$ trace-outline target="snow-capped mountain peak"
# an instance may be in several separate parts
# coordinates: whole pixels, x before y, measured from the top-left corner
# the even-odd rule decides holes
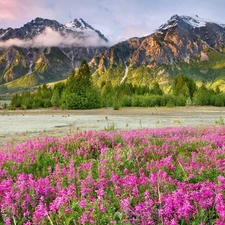
[[[76,30],[76,31],[78,30],[82,30],[86,29],[86,28],[85,24],[84,24],[82,19],[75,19],[69,23],[65,24],[66,27],[72,30]]]
[[[69,23],[65,24],[65,28],[70,30],[78,32],[82,32],[88,30],[90,30],[96,32],[99,36],[101,38],[106,42],[108,42],[108,40],[100,31],[95,29],[90,25],[87,23],[81,18],[79,19],[75,19]]]
[[[170,28],[175,27],[182,23],[183,23],[187,24],[193,28],[199,28],[207,26],[207,24],[215,24],[221,27],[225,28],[225,25],[214,21],[212,21],[205,19],[201,18],[197,15],[193,16],[184,16],[174,15],[164,24],[160,26],[159,30],[168,30]]]
[[[33,39],[39,35],[44,34],[46,37],[46,32],[50,30],[51,30],[58,33],[58,36],[62,35],[65,36],[69,36],[75,39],[79,38],[83,40],[88,38],[92,36],[95,32],[99,37],[99,40],[104,42],[108,42],[108,39],[99,31],[95,29],[87,23],[82,19],[76,19],[65,25],[60,23],[55,20],[46,19],[38,17],[33,20],[27,23],[22,27],[13,29],[12,28],[4,29],[0,29],[0,41],[6,41],[12,39],[28,40],[32,40]],[[85,32],[87,31],[88,33]]]

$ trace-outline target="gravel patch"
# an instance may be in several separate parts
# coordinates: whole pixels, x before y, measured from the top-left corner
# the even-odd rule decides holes
[[[178,107],[174,108],[124,108],[116,111],[110,108],[109,109],[87,110],[55,110],[51,109],[47,110],[32,110],[22,111],[23,110],[10,111],[0,110],[0,146],[7,143],[14,144],[27,140],[31,138],[51,136],[58,137],[62,137],[70,133],[86,130],[97,130],[130,129],[153,128],[158,128],[176,126],[211,126],[217,124],[218,125],[225,117],[225,107],[220,108],[214,107]]]

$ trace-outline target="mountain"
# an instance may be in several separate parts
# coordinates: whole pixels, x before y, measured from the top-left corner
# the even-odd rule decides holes
[[[6,29],[0,29],[0,41],[6,41],[10,39],[14,39],[17,38],[21,40],[24,40],[31,39],[40,34],[48,27],[55,31],[59,32],[65,35],[68,34],[73,34],[75,38],[76,37],[80,35],[84,35],[84,32],[89,30],[90,31],[94,31],[99,37],[101,39],[106,42],[108,42],[108,39],[99,31],[95,29],[87,23],[81,18],[80,20],[76,19],[73,21],[64,25],[54,20],[45,19],[37,17],[37,18],[26,24],[23,27],[14,29],[10,28]]]
[[[123,82],[127,82],[139,85],[145,84],[150,85],[155,81],[159,82],[165,91],[169,91],[172,83],[172,79],[180,73],[190,76],[198,82],[204,81],[209,86],[213,87],[220,86],[225,90],[225,25],[215,22],[202,19],[197,16],[192,17],[188,16],[182,16],[174,15],[166,23],[162,25],[152,34],[148,36],[140,38],[132,38],[126,41],[121,42],[113,46],[104,52],[93,58],[90,64],[95,82],[100,86],[104,82],[110,79],[115,86]]]
[[[82,19],[76,19],[64,25],[54,20],[40,18],[36,18],[22,27],[14,29],[12,28],[4,29],[0,29],[0,93],[4,93],[32,88],[42,83],[53,82],[64,79],[68,76],[73,69],[79,66],[80,62],[84,59],[89,61],[98,54],[108,49],[108,40],[102,33],[91,26]]]

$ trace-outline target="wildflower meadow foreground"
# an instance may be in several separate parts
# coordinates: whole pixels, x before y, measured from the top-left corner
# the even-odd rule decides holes
[[[128,131],[106,132],[89,131],[76,134],[62,139],[50,138],[28,141],[15,147],[5,146],[0,150],[0,224],[28,225],[35,224],[63,225],[76,224],[135,224],[148,225],[159,224],[163,225],[188,224],[203,225],[210,224],[225,225],[225,127],[203,129],[186,127],[182,128],[147,129]]]

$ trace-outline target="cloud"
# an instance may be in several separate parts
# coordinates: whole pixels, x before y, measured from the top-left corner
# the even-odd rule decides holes
[[[133,36],[142,36],[146,34],[150,34],[169,19],[173,14],[184,15],[191,15],[196,14],[203,18],[210,19],[214,21],[225,21],[225,16],[224,12],[225,2],[224,0],[160,0],[122,0],[44,0],[0,0],[0,27],[4,27],[11,26],[16,27],[20,26],[36,17],[40,17],[54,19],[60,22],[65,23],[76,18],[82,18],[89,23],[95,28],[100,30],[107,38],[115,43],[120,40],[129,38]]]
[[[13,46],[15,46],[25,48],[31,48],[50,47],[69,47],[74,46],[91,47],[102,46],[106,46],[106,44],[98,35],[98,34],[91,30],[86,31],[77,33],[75,37],[75,33],[60,33],[48,27],[42,32],[42,33],[36,36],[32,39],[29,39],[23,40],[15,38],[16,39],[10,39],[6,41],[0,41],[0,48],[9,48]]]

